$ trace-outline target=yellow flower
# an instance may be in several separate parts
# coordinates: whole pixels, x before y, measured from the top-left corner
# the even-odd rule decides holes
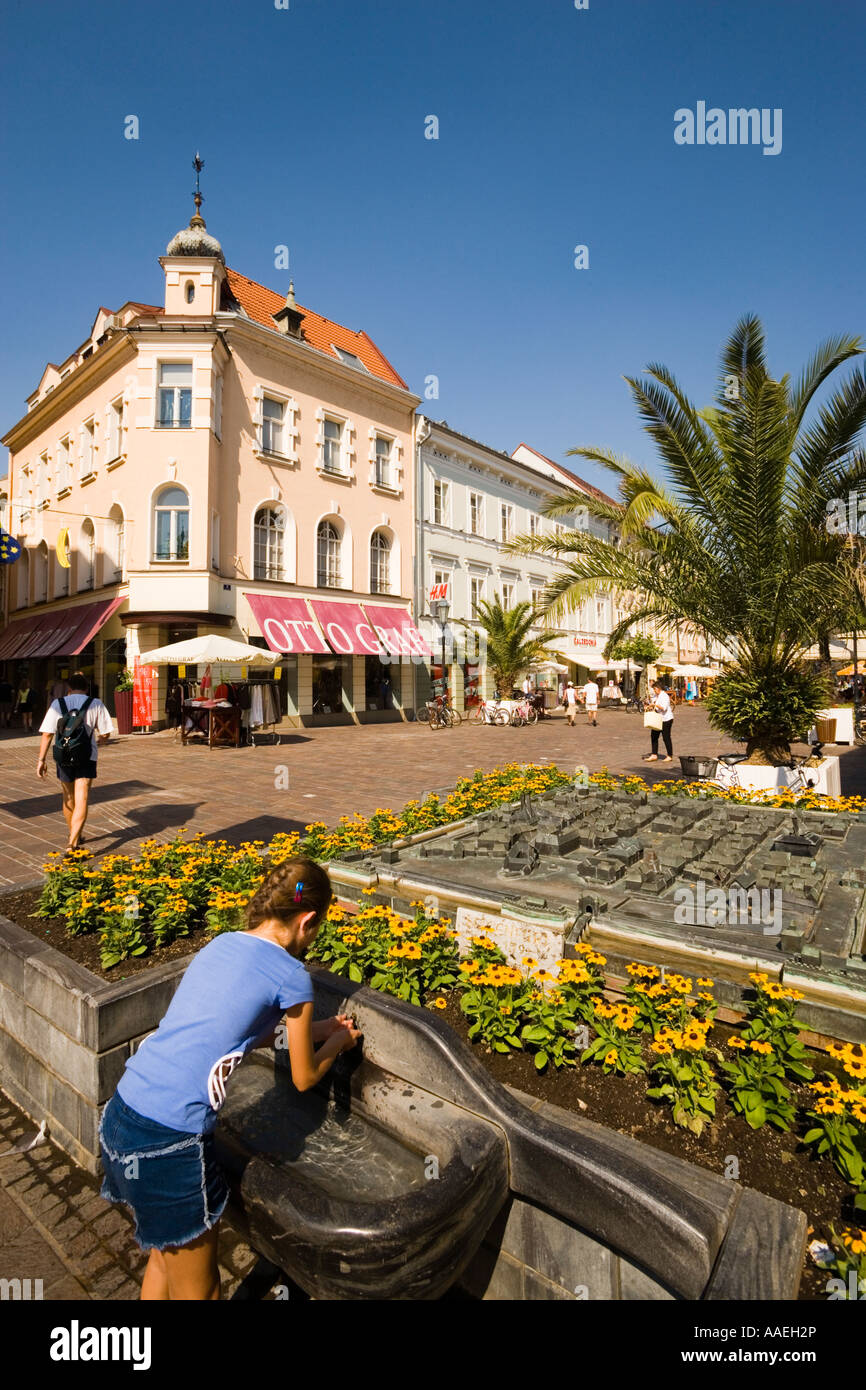
[[[440,1010],[447,1008],[447,1002],[443,997],[439,997],[432,1002],[432,1007]]]
[[[840,1233],[840,1238],[842,1242],[853,1254],[858,1255],[866,1254],[866,1230],[854,1228],[844,1228]]]
[[[741,1037],[734,1035],[729,1040],[728,1046],[736,1050],[745,1050],[747,1046],[746,1042]]]
[[[651,1051],[659,1055],[670,1055],[672,1051],[670,1044],[666,1040],[658,1039],[651,1044]]]
[[[815,1112],[819,1114],[832,1114],[836,1115],[844,1113],[844,1107],[841,1102],[835,1097],[825,1097],[818,1100],[815,1105]]]
[[[714,981],[708,978],[698,978],[697,982],[697,986],[708,989],[713,987]]]
[[[605,1064],[612,1065],[616,1063],[618,1056],[616,1049],[611,1049],[606,1053],[604,1060]]]
[[[752,1051],[762,1055],[770,1055],[773,1051],[772,1045],[768,1042],[760,1040],[750,1040],[749,1047]]]

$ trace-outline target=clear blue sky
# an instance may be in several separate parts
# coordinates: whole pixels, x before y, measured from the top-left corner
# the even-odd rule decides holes
[[[190,214],[193,151],[204,154],[204,213],[231,266],[281,291],[288,277],[274,268],[274,245],[287,243],[299,302],[371,335],[419,395],[427,374],[439,376],[441,396],[425,408],[452,426],[509,452],[522,439],[558,460],[572,444],[604,444],[648,462],[653,458],[622,378],[656,359],[668,364],[702,405],[712,393],[719,345],[743,311],[756,311],[766,323],[773,369],[794,372],[827,333],[864,331],[863,0],[594,0],[581,12],[568,0],[301,0],[277,11],[272,0],[16,4],[5,1],[2,158],[4,279],[0,424],[4,431],[17,419],[47,360],[61,361],[85,336],[99,304],[162,300],[162,276],[156,258]],[[673,142],[675,109],[706,105],[783,108],[783,151],[767,157],[759,147],[680,147]],[[590,269],[573,269],[573,247],[589,246]],[[140,140],[124,140],[124,117],[140,119]],[[425,116],[440,120],[439,141],[424,139]],[[577,467],[604,487],[604,471]]]

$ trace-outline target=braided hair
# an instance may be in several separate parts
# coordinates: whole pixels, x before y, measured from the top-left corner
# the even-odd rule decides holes
[[[285,861],[270,872],[249,903],[247,910],[247,923],[249,928],[254,928],[264,921],[270,919],[286,922],[305,912],[313,912],[317,923],[324,916],[332,897],[332,887],[327,873],[313,860],[305,857],[297,857]]]

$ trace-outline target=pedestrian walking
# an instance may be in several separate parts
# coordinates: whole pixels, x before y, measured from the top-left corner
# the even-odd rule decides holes
[[[27,732],[32,732],[32,720],[35,703],[35,692],[30,685],[29,681],[26,677],[21,680],[17,694],[14,713],[21,715],[23,729]]]
[[[100,1138],[105,1177],[100,1195],[130,1208],[135,1218],[135,1240],[150,1254],[141,1289],[142,1301],[218,1300],[221,1292],[217,1251],[219,1222],[229,1196],[228,1182],[215,1154],[213,1131],[231,1073],[251,1049],[268,1044],[287,1047],[293,1084],[303,1092],[320,1083],[339,1054],[354,1047],[361,1035],[347,1014],[313,1022],[313,984],[301,961],[315,938],[332,896],[328,874],[312,860],[300,858],[284,862],[263,881],[248,907],[246,929],[222,934],[200,949],[189,966],[159,1026],[131,1056],[100,1121]]]
[[[575,725],[578,708],[578,693],[574,686],[572,681],[568,680],[564,694],[564,699],[566,708],[568,724],[571,726]]]
[[[597,718],[599,699],[599,686],[591,676],[590,679],[582,688],[582,693],[585,704],[589,724],[594,727],[597,727]]]
[[[107,741],[113,729],[111,717],[103,703],[87,693],[89,683],[87,677],[79,672],[70,677],[70,694],[52,702],[40,726],[41,740],[37,770],[38,777],[43,780],[47,775],[47,753],[53,737],[56,768],[62,791],[62,810],[68,831],[67,851],[79,847],[87,817],[91,783],[97,774],[98,744]]]
[[[3,676],[0,680],[0,727],[8,728],[10,726],[12,711],[14,700],[14,692],[12,684]]]
[[[673,761],[672,738],[673,709],[669,694],[659,681],[653,681],[651,685],[653,703],[647,717],[654,715],[661,718],[661,728],[651,727],[651,752],[645,760],[669,762]],[[660,734],[664,742],[666,756],[659,760],[658,749]]]

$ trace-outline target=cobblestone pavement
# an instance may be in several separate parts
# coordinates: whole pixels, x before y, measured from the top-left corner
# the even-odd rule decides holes
[[[109,1204],[98,1196],[100,1181],[86,1173],[52,1143],[44,1143],[26,1153],[2,1157],[8,1149],[36,1132],[34,1124],[0,1091],[0,1279],[40,1280],[43,1300],[137,1300],[146,1257],[132,1238],[133,1220],[124,1208]],[[223,1298],[230,1298],[255,1265],[257,1258],[224,1219],[219,1240]],[[31,1296],[38,1288],[31,1282]]]
[[[652,780],[678,774],[680,766],[642,763],[649,739],[637,716],[601,711],[599,728],[569,728],[562,714],[529,729],[468,726],[435,732],[412,725],[388,725],[296,731],[285,736],[280,746],[221,751],[179,746],[171,734],[122,738],[103,747],[88,831],[95,852],[131,850],[145,837],[171,838],[179,827],[233,839],[267,838],[277,831],[301,827],[316,818],[333,823],[340,815],[403,802],[446,787],[476,767],[488,769],[507,761],[553,761],[566,768],[581,764],[639,773]],[[0,1278],[41,1279],[45,1299],[137,1299],[144,1258],[131,1237],[131,1219],[124,1209],[107,1205],[98,1197],[98,1184],[50,1142],[22,1155],[0,1158]],[[4,788],[0,801],[0,888],[36,880],[46,853],[65,843],[56,779],[40,783],[35,779],[37,737],[4,732],[0,736]],[[678,709],[674,727],[674,750],[709,755],[732,746],[710,730],[702,709]],[[220,1247],[225,1296],[230,1296],[255,1264],[255,1256],[224,1221]],[[0,1093],[0,1154],[34,1130],[34,1124]],[[840,748],[843,794],[866,793],[866,748]]]
[[[279,746],[216,750],[179,744],[172,733],[120,738],[102,747],[86,832],[96,853],[132,850],[145,837],[171,838],[180,827],[233,839],[269,839],[276,831],[302,827],[316,818],[330,823],[355,809],[368,814],[378,806],[398,807],[410,798],[448,787],[476,767],[488,769],[507,761],[553,761],[568,769],[582,763],[594,771],[605,765],[616,771],[636,772],[653,780],[679,774],[678,759],[671,765],[644,763],[650,740],[638,715],[601,711],[598,728],[588,728],[584,717],[571,729],[561,713],[528,729],[466,725],[436,732],[411,723],[290,731]],[[0,732],[3,784],[0,800],[0,888],[35,881],[48,852],[65,844],[58,783],[52,772],[41,784],[35,777],[37,736]],[[710,730],[702,708],[679,708],[674,721],[674,753],[718,753],[734,746]],[[866,748],[839,748],[843,794],[866,793]]]

